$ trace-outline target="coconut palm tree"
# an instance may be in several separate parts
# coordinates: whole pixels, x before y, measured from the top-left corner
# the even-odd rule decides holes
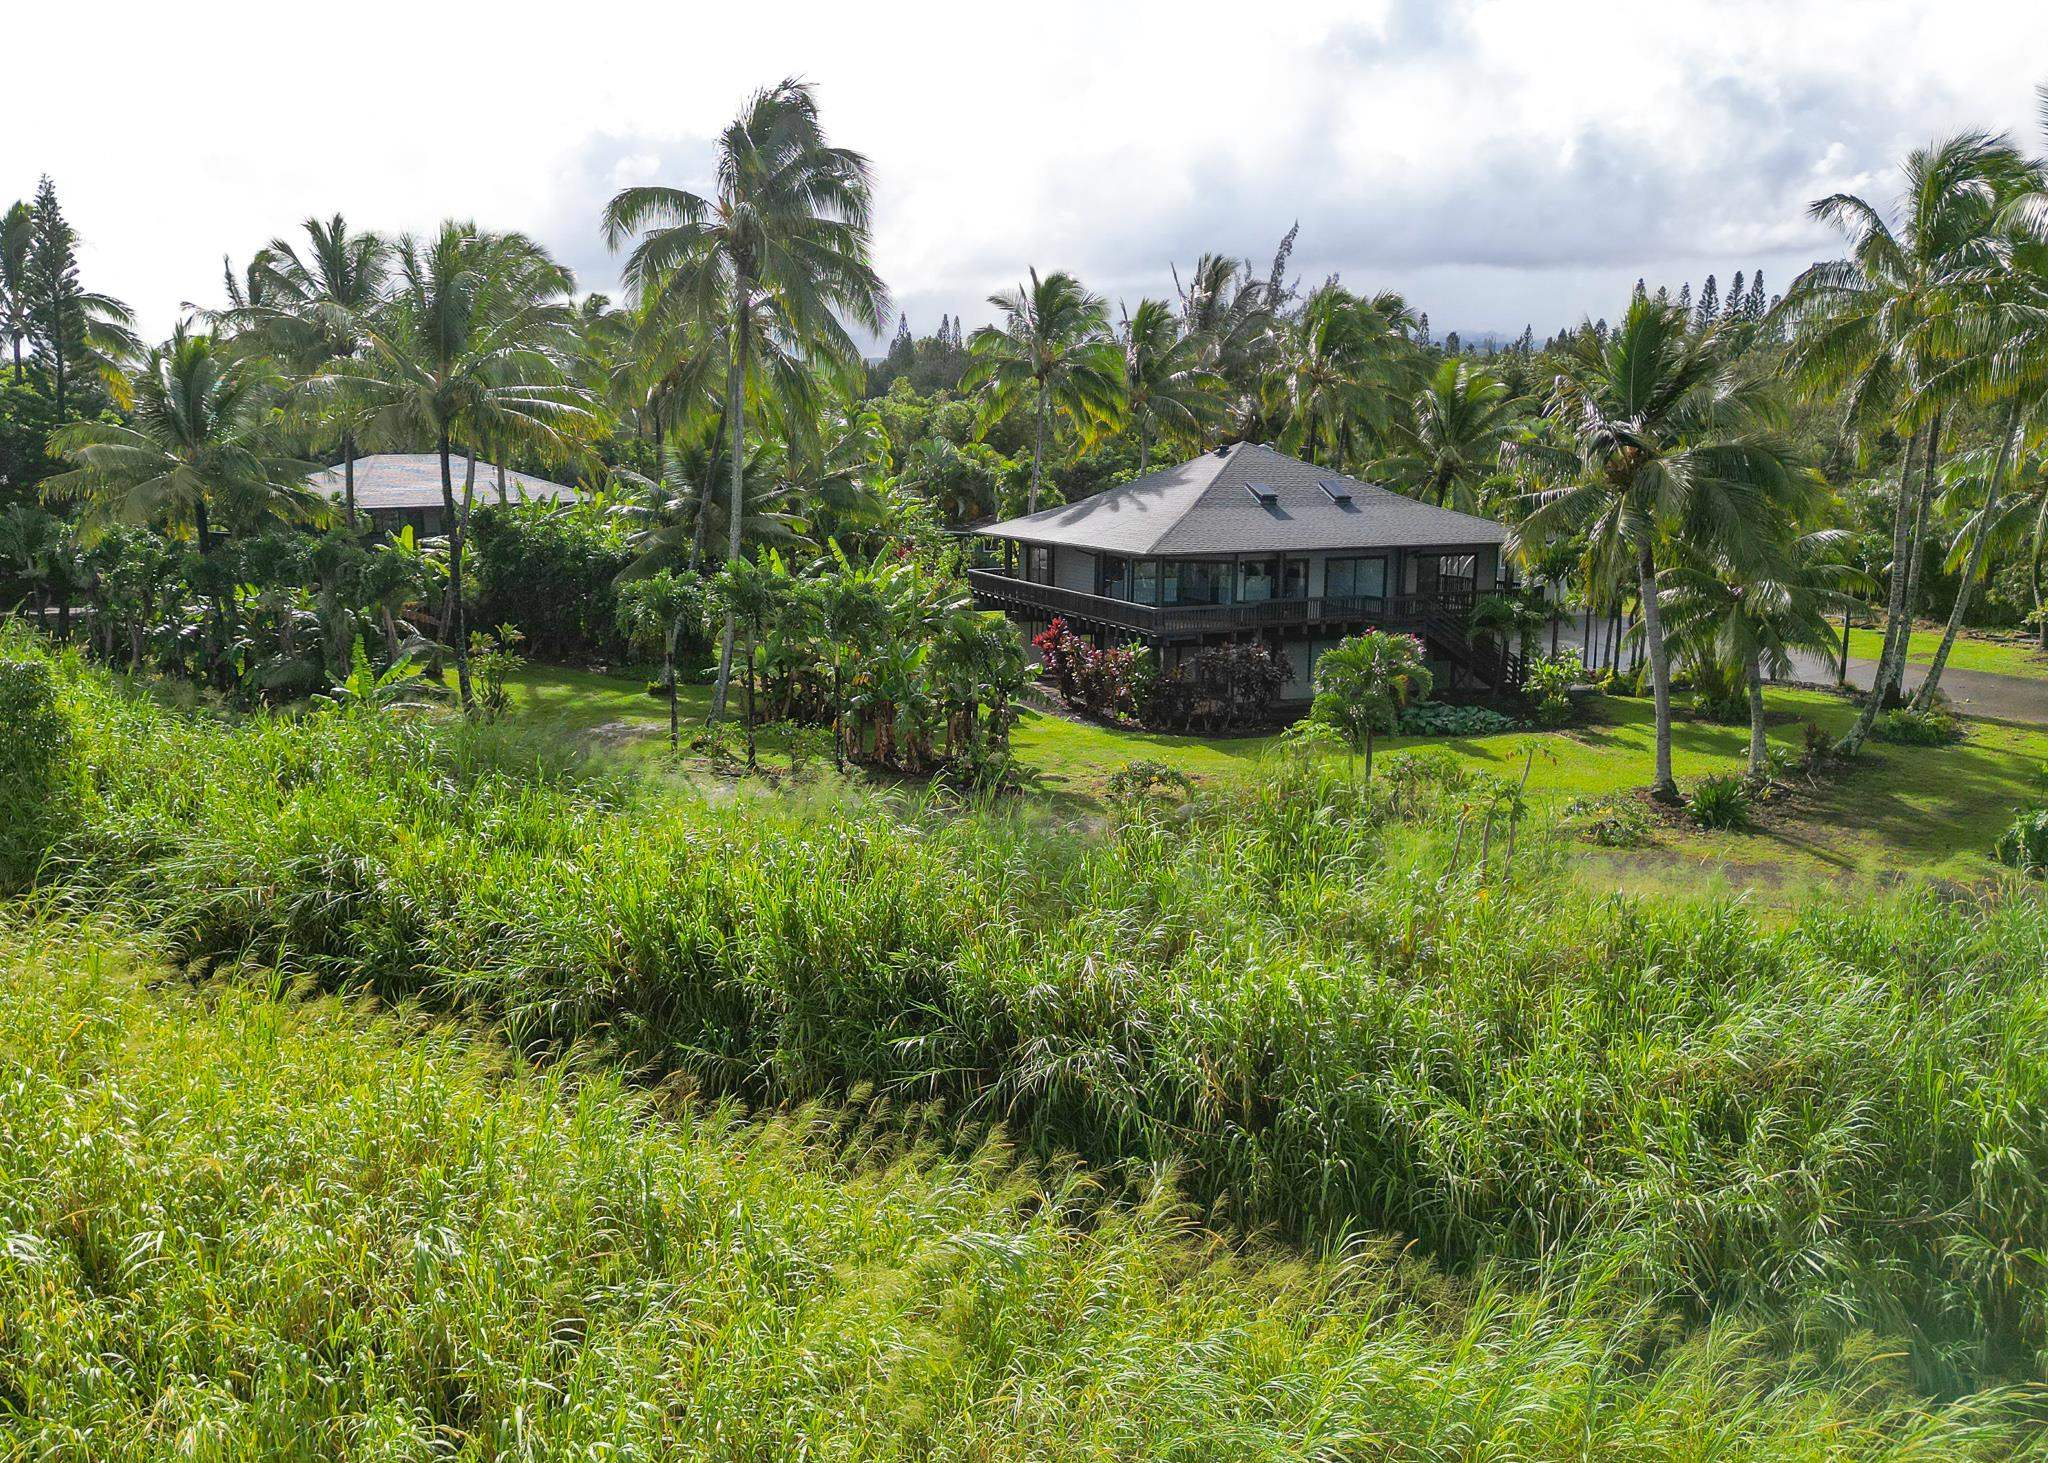
[[[543,446],[559,444],[566,429],[589,412],[585,394],[565,379],[571,338],[570,275],[525,235],[484,233],[468,222],[449,221],[430,239],[403,237],[394,248],[395,285],[387,305],[364,328],[362,353],[335,368],[341,387],[363,402],[365,433],[387,442],[431,442],[439,458],[450,579],[445,630],[457,669],[459,692],[465,711],[473,705],[463,601],[464,551],[479,443],[523,441]],[[466,462],[461,498],[456,495],[452,463],[459,450]]]
[[[318,467],[272,451],[269,418],[280,384],[266,361],[220,347],[210,335],[193,332],[181,321],[169,341],[151,351],[134,380],[134,406],[126,423],[77,422],[60,429],[51,439],[52,448],[75,466],[43,483],[43,493],[55,502],[83,504],[86,539],[113,523],[162,524],[174,534],[192,533],[203,562],[212,556],[219,526],[225,521],[248,526],[270,517],[310,522],[324,506],[304,481]],[[226,640],[228,617],[225,587],[215,583],[214,654]]]
[[[629,544],[640,554],[625,572],[637,576],[666,567],[698,572],[704,567],[706,543],[730,536],[730,496],[721,503],[717,489],[731,477],[724,457],[729,445],[712,424],[702,433],[663,449],[661,471],[653,478],[621,467],[611,474],[619,497],[613,511],[630,526]],[[793,487],[782,473],[782,456],[767,444],[755,442],[743,466],[743,505],[747,515],[740,534],[743,550],[784,546],[796,540],[800,521]]]
[[[336,429],[344,468],[344,515],[352,525],[356,520],[355,467],[361,399],[333,369],[362,353],[370,324],[383,301],[390,260],[390,246],[375,234],[351,232],[343,215],[304,221],[305,250],[285,239],[273,239],[251,264],[247,286],[225,315],[300,380],[337,388],[318,393],[324,416]]]
[[[1903,672],[1927,502],[1938,470],[1944,417],[1958,386],[1942,347],[1953,337],[1944,329],[1957,287],[1997,268],[1997,219],[2002,196],[2025,166],[2007,142],[1970,132],[1909,155],[1897,230],[1880,209],[1852,194],[1834,194],[1811,205],[1812,217],[1842,229],[1852,240],[1848,258],[1815,264],[1796,278],[1779,307],[1779,319],[1793,328],[1792,371],[1809,389],[1839,394],[1846,429],[1863,435],[1903,426],[1907,440],[1898,471],[1885,642],[1871,696],[1839,745],[1844,754],[1858,751],[1883,703],[1895,694]]]
[[[1418,354],[1409,337],[1415,319],[1403,300],[1391,292],[1363,299],[1332,283],[1310,294],[1299,314],[1282,324],[1273,389],[1283,403],[1286,419],[1281,442],[1308,460],[1341,469],[1368,443],[1384,441],[1394,422],[1397,403],[1413,392]]]
[[[1396,434],[1403,451],[1378,463],[1379,470],[1424,500],[1467,512],[1476,509],[1478,486],[1500,470],[1501,449],[1519,430],[1525,411],[1500,378],[1464,359],[1445,359],[1414,401],[1412,417]]]
[[[798,431],[815,419],[816,376],[822,371],[850,385],[863,360],[841,317],[879,333],[888,313],[887,291],[870,264],[871,172],[865,156],[827,142],[811,86],[793,79],[756,93],[719,138],[715,190],[709,197],[666,185],[624,189],[609,202],[602,221],[612,248],[639,234],[625,267],[625,283],[639,294],[653,329],[692,323],[707,333],[703,344],[725,370],[724,411],[731,438],[727,560],[740,557],[748,406],[772,397]],[[734,626],[727,616],[711,716],[723,716],[730,682]]]
[[[1766,505],[1784,498],[1793,471],[1786,450],[1773,433],[1776,405],[1759,378],[1734,366],[1730,339],[1716,327],[1694,332],[1683,310],[1650,297],[1636,297],[1619,327],[1607,333],[1580,331],[1550,392],[1553,414],[1569,441],[1566,450],[1522,444],[1517,457],[1571,473],[1564,484],[1535,492],[1533,512],[1517,531],[1517,542],[1536,543],[1585,531],[1593,542],[1611,541],[1632,560],[1652,681],[1656,728],[1654,795],[1669,800],[1678,796],[1671,765],[1670,656],[1659,609],[1660,550],[1670,536],[1697,552],[1716,547],[1741,564],[1754,560]]]
[[[1184,286],[1173,271],[1180,300],[1183,333],[1201,342],[1204,364],[1225,382],[1221,431],[1227,438],[1248,439],[1255,433],[1264,411],[1260,392],[1276,346],[1275,325],[1287,254],[1293,235],[1284,241],[1269,279],[1259,279],[1249,262],[1207,252],[1199,257]],[[1207,434],[1200,445],[1212,445]]]
[[[1738,671],[1745,690],[1750,726],[1747,771],[1753,777],[1763,776],[1767,758],[1764,682],[1791,674],[1794,651],[1832,655],[1838,648],[1829,613],[1847,600],[1837,587],[1837,567],[1826,560],[1841,535],[1829,529],[1795,537],[1787,523],[1784,537],[1740,561],[1709,545],[1703,553],[1684,552],[1665,573],[1659,599],[1672,642],[1701,661],[1717,661]]]
[[[1139,474],[1149,471],[1149,453],[1154,436],[1200,446],[1205,430],[1223,416],[1223,379],[1206,366],[1204,340],[1184,332],[1172,308],[1163,300],[1143,299],[1135,314],[1125,313],[1122,335],[1127,406],[1124,426],[1139,433]]]
[[[1027,496],[1027,512],[1038,511],[1046,434],[1054,412],[1063,412],[1084,436],[1119,416],[1124,402],[1123,357],[1110,337],[1106,304],[1071,275],[1059,270],[1042,278],[1032,268],[1028,284],[988,297],[1004,314],[1003,324],[980,327],[969,340],[970,362],[961,380],[963,390],[984,392],[984,410],[991,418],[1028,397],[1034,424],[1032,473]]]

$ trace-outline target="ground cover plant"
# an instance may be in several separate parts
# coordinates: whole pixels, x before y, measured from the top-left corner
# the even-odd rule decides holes
[[[1490,1452],[1526,1457],[1990,1458],[2030,1446],[2017,1397],[1929,1406],[1915,1399],[1886,1348],[1867,1345],[1832,1365],[1777,1357],[1768,1337],[1725,1320],[1688,1336],[1599,1279],[1522,1289],[1491,1273],[1453,1282],[1378,1239],[1315,1262],[1199,1230],[1161,1180],[1122,1196],[1071,1165],[1021,1163],[999,1139],[917,1130],[904,1114],[818,1106],[756,1117],[631,1085],[601,1061],[528,1065],[473,1028],[295,994],[274,974],[192,985],[112,931],[21,905],[0,908],[0,1056],[11,1076],[0,1123],[0,1453],[49,1458],[413,1457],[1426,1458]]]
[[[543,756],[508,726],[454,727],[348,709],[230,724],[172,713],[89,672],[61,676],[92,790],[78,832],[60,842],[43,878],[70,898],[117,908],[202,965],[258,959],[333,987],[412,997],[503,1021],[518,1042],[603,1038],[624,1059],[752,1100],[836,1099],[859,1089],[1011,1126],[1023,1141],[1101,1166],[1171,1164],[1210,1220],[1329,1243],[1360,1225],[1408,1234],[1447,1265],[1571,1263],[1694,1314],[1754,1313],[1824,1352],[1873,1327],[1908,1354],[1919,1383],[1940,1390],[2033,1373],[2043,1345],[2044,1147],[2039,958],[2048,918],[2032,899],[1911,897],[1763,921],[1737,905],[1596,899],[1545,874],[1541,831],[1515,821],[1513,788],[1443,757],[1367,786],[1306,758],[1185,805],[1135,800],[1096,838],[1046,830],[1027,817],[853,797],[806,805],[705,801],[609,780]]]

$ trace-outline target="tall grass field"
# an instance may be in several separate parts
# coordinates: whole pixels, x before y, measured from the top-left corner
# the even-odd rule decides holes
[[[1774,1358],[1768,1340],[1724,1320],[1683,1334],[1598,1277],[1547,1290],[1514,1288],[1487,1273],[1455,1284],[1378,1242],[1310,1263],[1262,1245],[1228,1244],[1192,1225],[1165,1185],[1114,1207],[1074,1167],[1029,1165],[1003,1149],[902,1137],[902,1114],[814,1107],[756,1120],[629,1086],[605,1064],[532,1066],[454,1025],[286,994],[277,981],[184,982],[119,935],[22,910],[0,920],[0,1062],[0,1456],[46,1459],[1251,1458],[1994,1458],[2031,1446],[2023,1415],[2005,1398],[1932,1406],[1915,1401],[1881,1346],[1826,1366]]]
[[[2048,913],[2023,889],[1932,892],[1764,918],[1738,904],[1597,898],[1553,876],[1540,827],[1508,817],[1509,793],[1418,762],[1366,786],[1299,764],[1192,801],[1128,804],[1099,829],[903,799],[721,803],[606,779],[511,734],[351,710],[233,720],[179,712],[19,643],[4,654],[50,681],[59,718],[35,843],[36,907],[140,932],[165,962],[222,976],[196,993],[79,976],[66,988],[115,1050],[136,1050],[153,1001],[193,1059],[138,1058],[156,1083],[200,1085],[263,1053],[207,1022],[264,1022],[447,1082],[447,1152],[359,1136],[408,1121],[402,1082],[364,1081],[337,1144],[397,1153],[376,1180],[489,1210],[478,1123],[502,1099],[541,1149],[570,1155],[590,1101],[665,1160],[783,1169],[794,1206],[807,1183],[965,1185],[1008,1206],[982,1233],[995,1256],[1045,1222],[1065,1265],[1113,1238],[1163,1266],[1158,1320],[1089,1405],[1008,1378],[992,1394],[1021,1429],[1029,1400],[1073,1417],[1075,1451],[1198,1457],[1205,1413],[1171,1396],[1177,1366],[1226,1411],[1267,1385],[1194,1359],[1210,1344],[1269,1353],[1234,1319],[1207,1333],[1172,1309],[1218,1255],[1145,1202],[1163,1175],[1204,1227],[1265,1258],[1228,1260],[1221,1315],[1268,1316],[1267,1286],[1343,1328],[1395,1313],[1415,1323],[1414,1366],[1451,1375],[1493,1306],[1546,1336],[1589,1326],[1615,1376],[1679,1409],[1640,1424],[1648,1440],[1721,1419],[1759,1455],[1917,1445],[1915,1427],[1971,1429],[2030,1412],[2048,1338]],[[271,1065],[213,1102],[208,1121],[273,1126],[300,1166],[194,1178],[249,1216],[306,1202],[381,1210],[322,1147],[323,1116],[339,1091]],[[496,1031],[539,1070],[479,1057],[481,1037],[258,999],[246,974],[429,1007],[467,1032]],[[1348,1300],[1363,1235],[1385,1236],[1442,1274],[1455,1320],[1426,1298]],[[360,1415],[363,1365],[415,1366],[408,1331],[349,1362],[305,1352],[327,1400],[264,1403],[264,1416]],[[547,1234],[489,1271],[504,1296],[450,1301],[453,1328],[490,1326],[480,1307],[593,1268]],[[463,1372],[453,1400],[390,1385],[393,1409],[451,1407],[464,1441],[543,1413]],[[71,1101],[87,1113],[100,1084],[74,1071],[6,1119],[31,1176],[58,1156],[22,1148]],[[707,1119],[725,1099],[757,1112],[874,1102],[857,1142],[820,1144],[802,1119]],[[1344,1458],[1400,1448],[1317,1443],[1311,1408],[1238,1448]],[[216,1261],[253,1286],[320,1291],[321,1265],[264,1275],[200,1222]],[[1521,1450],[1546,1456],[1625,1438],[1583,1411]],[[847,1422],[845,1452],[928,1449],[870,1419]],[[939,1134],[905,1157],[870,1161],[875,1135],[922,1122]],[[1587,1385],[1595,1373],[1532,1357],[1529,1387]],[[1114,1433],[1159,1388],[1159,1441]],[[761,1384],[747,1423],[776,1424],[788,1381]],[[974,1136],[1001,1129],[1033,1161],[1007,1169]],[[121,1369],[74,1395],[88,1411],[127,1394]],[[153,1321],[107,1322],[129,1352],[154,1343]],[[936,1419],[954,1392],[933,1374],[930,1395],[898,1402]],[[825,1407],[867,1405],[862,1387],[824,1381]],[[1087,1176],[1090,1204],[1028,1198]],[[866,1380],[926,1372],[868,1358]],[[87,1291],[120,1269],[79,1258]],[[1490,1406],[1524,1408],[1504,1379]],[[517,1203],[555,1202],[529,1178]],[[11,1380],[0,1406],[34,1410]]]

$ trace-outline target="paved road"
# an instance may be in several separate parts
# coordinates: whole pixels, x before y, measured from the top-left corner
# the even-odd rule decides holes
[[[2048,726],[2048,680],[1966,670],[1951,666],[1943,672],[1941,688],[1962,715]],[[1816,657],[1795,657],[1795,679],[1833,684],[1836,676],[1833,664]],[[1849,681],[1865,691],[1874,683],[1877,661],[1853,657],[1849,660]],[[1902,678],[1907,692],[1919,687],[1928,667],[1908,662]]]
[[[1962,714],[1981,718],[2048,726],[2048,680],[1965,670],[1951,666],[1944,673],[1941,687]],[[1595,623],[1589,654],[1585,645],[1584,619],[1575,616],[1558,622],[1560,648],[1580,648],[1588,664],[1598,664],[1606,654],[1605,625]],[[1834,685],[1837,673],[1833,661],[1815,656],[1797,656],[1792,680]],[[1874,681],[1877,661],[1852,657],[1849,663],[1849,681],[1860,689],[1868,690]],[[1909,663],[1904,672],[1904,688],[1910,693],[1925,676],[1926,666]],[[1541,644],[1547,651],[1549,630],[1545,630]]]

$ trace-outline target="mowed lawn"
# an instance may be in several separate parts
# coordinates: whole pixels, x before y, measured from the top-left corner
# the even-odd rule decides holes
[[[2048,681],[2048,660],[2032,641],[1982,638],[1965,633],[1959,637],[1951,652],[1948,664],[1954,668]],[[1921,664],[1930,663],[1942,637],[1942,630],[1923,628],[1912,631],[1908,647],[1908,661]],[[1876,661],[1882,650],[1882,631],[1875,629],[1851,630],[1851,657]]]
[[[1724,886],[1794,899],[1816,885],[1885,882],[1904,875],[1975,881],[1997,872],[1988,850],[2018,806],[2048,800],[2048,729],[1972,720],[1967,741],[1932,750],[1873,744],[1852,771],[1800,793],[1748,834],[1706,834],[1680,826],[1659,827],[1648,847],[1626,850],[1585,849],[1577,861],[1585,877],[1623,889]],[[1528,787],[1552,811],[1581,796],[1624,793],[1648,785],[1653,764],[1653,721],[1648,700],[1609,698],[1590,703],[1590,723],[1558,733],[1522,732],[1471,738],[1385,738],[1375,756],[1436,747],[1496,776],[1520,780],[1529,748]],[[1199,781],[1247,775],[1281,749],[1278,736],[1216,738],[1146,733],[1083,723],[1033,710],[1025,713],[1013,735],[1018,758],[1035,779],[1036,795],[1053,810],[1085,811],[1096,808],[1109,777],[1136,759],[1151,759],[1176,767]],[[532,666],[519,673],[511,690],[523,718],[650,768],[672,768],[694,782],[708,778],[708,765],[687,751],[687,738],[709,709],[709,687],[687,686],[683,691],[684,753],[672,763],[665,745],[665,709],[636,677]],[[1747,728],[1695,721],[1683,715],[1674,728],[1674,767],[1682,785],[1708,773],[1740,770],[1746,753]],[[1822,692],[1773,687],[1769,694],[1772,744],[1796,755],[1804,747],[1806,722],[1837,734],[1854,714],[1851,704]],[[762,742],[771,769],[781,765],[772,736]]]

